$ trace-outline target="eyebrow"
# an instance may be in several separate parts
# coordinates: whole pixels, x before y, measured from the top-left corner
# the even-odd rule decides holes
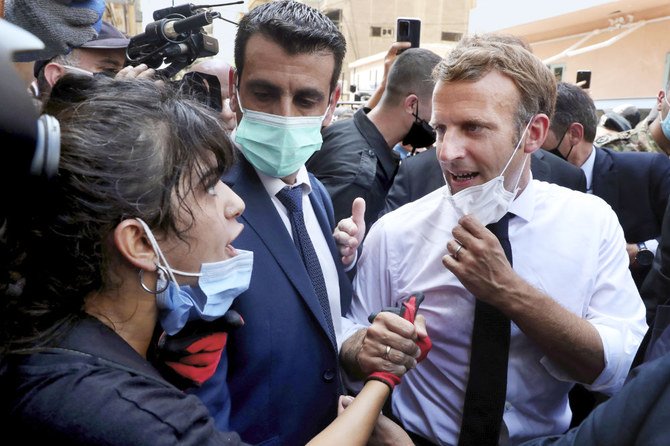
[[[282,89],[270,82],[262,79],[256,80],[251,80],[247,82],[247,88],[264,88],[270,91],[271,93],[278,94],[282,93]],[[323,100],[326,96],[319,90],[315,88],[307,87],[306,88],[302,88],[296,91],[294,96],[300,96],[313,98],[317,100]]]

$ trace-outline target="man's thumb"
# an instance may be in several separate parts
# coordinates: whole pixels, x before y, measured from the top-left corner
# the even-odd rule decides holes
[[[364,217],[366,206],[365,200],[361,197],[357,197],[353,202],[352,207],[352,218],[354,222],[357,226],[361,227],[361,224],[364,224]]]

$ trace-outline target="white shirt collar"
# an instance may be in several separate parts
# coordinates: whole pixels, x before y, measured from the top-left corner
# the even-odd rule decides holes
[[[268,176],[254,167],[262,183],[269,195],[273,197],[283,188],[287,186],[282,179]],[[301,184],[303,188],[303,194],[309,194],[311,191],[311,185],[309,179],[308,173],[304,165],[300,167],[297,175],[295,184],[289,187],[294,187]]]
[[[592,150],[590,155],[580,168],[582,169],[586,177],[586,188],[588,193],[592,193],[592,189],[593,169],[594,168],[596,152],[595,147],[592,146]]]
[[[526,187],[512,202],[508,211],[527,221],[531,221],[534,214],[535,204],[534,206],[536,193],[535,190],[535,182],[532,178],[532,172],[530,178],[531,178]]]

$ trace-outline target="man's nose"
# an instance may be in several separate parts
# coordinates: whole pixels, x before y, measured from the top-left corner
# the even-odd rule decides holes
[[[442,139],[442,140],[437,143],[437,155],[440,162],[449,162],[464,157],[466,151],[465,148],[465,142],[463,138],[458,137],[458,135],[447,132]]]

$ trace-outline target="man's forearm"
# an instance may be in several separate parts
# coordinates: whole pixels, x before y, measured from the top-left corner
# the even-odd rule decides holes
[[[500,309],[507,314],[527,336],[537,343],[547,357],[567,373],[576,381],[588,384],[592,383],[602,372],[605,366],[604,351],[602,341],[596,328],[587,321],[567,310],[557,302],[528,285],[518,293],[512,293],[509,300],[510,304]]]

